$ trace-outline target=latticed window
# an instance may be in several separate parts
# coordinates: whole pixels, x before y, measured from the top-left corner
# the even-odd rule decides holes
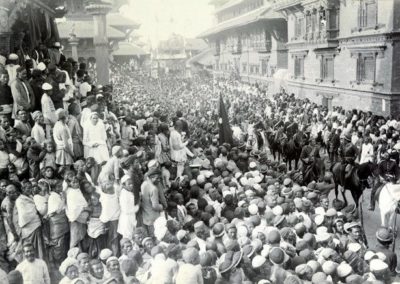
[[[375,82],[376,57],[373,55],[365,55],[361,54],[358,56],[357,63],[357,81],[360,82],[371,82],[371,83]]]
[[[359,15],[358,14],[359,22],[359,27],[362,28],[366,28],[373,27],[377,26],[377,1],[375,0],[360,0]]]
[[[295,22],[295,36],[296,38],[300,38],[303,34],[304,28],[304,24],[305,22],[303,17],[299,18],[297,18]]]
[[[304,77],[304,57],[300,56],[296,57],[295,56],[294,67],[294,73],[295,77]]]
[[[325,80],[333,80],[334,78],[334,58],[333,56],[325,57],[323,55],[321,63],[321,78]]]

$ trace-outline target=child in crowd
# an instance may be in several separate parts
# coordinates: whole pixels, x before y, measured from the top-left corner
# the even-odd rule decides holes
[[[44,146],[42,151],[40,155],[41,157],[40,169],[42,170],[44,168],[48,165],[50,165],[54,166],[56,163],[55,147],[53,142],[51,140],[47,140],[44,142]]]
[[[102,206],[100,202],[100,194],[94,191],[90,196],[90,204],[91,212],[88,225],[89,249],[89,254],[91,258],[95,258],[99,256],[100,251],[107,246],[106,239],[106,229],[104,224],[99,220],[102,210]]]

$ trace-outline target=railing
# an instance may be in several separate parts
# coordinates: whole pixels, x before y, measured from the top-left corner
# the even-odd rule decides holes
[[[258,41],[254,42],[254,50],[258,52],[263,53],[263,52],[267,53],[271,52],[271,48],[272,46],[271,41],[267,40],[260,40],[262,41]]]
[[[339,29],[333,29],[331,30],[310,31],[310,32],[304,34],[304,35],[293,38],[292,37],[292,41],[301,41],[303,40],[307,42],[314,42],[321,43],[325,42],[329,40],[334,40],[338,37],[339,33]]]

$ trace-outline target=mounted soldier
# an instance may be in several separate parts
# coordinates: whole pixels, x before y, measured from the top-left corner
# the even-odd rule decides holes
[[[397,181],[400,175],[398,164],[397,165],[396,160],[391,158],[391,152],[393,152],[389,149],[381,152],[381,161],[378,166],[378,170],[379,176],[375,180],[374,185],[371,192],[369,210],[374,211],[375,207],[375,196],[378,190],[379,190],[388,182],[393,182]]]
[[[345,185],[345,181],[352,176],[355,166],[355,161],[358,155],[358,150],[356,146],[351,142],[351,137],[350,133],[346,133],[343,137],[343,141],[341,143],[339,150],[339,154],[341,158],[343,167],[342,168],[342,184]]]

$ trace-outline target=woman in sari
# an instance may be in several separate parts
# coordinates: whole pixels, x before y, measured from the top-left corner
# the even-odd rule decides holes
[[[79,159],[83,157],[84,155],[82,141],[83,134],[82,129],[77,118],[79,116],[80,112],[79,107],[76,103],[71,103],[68,109],[69,113],[68,120],[67,124],[71,134],[73,147],[73,151],[75,159]]]
[[[81,246],[87,232],[87,220],[88,222],[90,208],[88,203],[81,191],[79,181],[75,176],[71,181],[69,186],[66,192],[66,203],[67,207],[66,210],[66,214],[70,223],[70,248]]]
[[[18,214],[18,224],[21,229],[21,240],[22,244],[26,243],[30,243],[33,245],[37,257],[42,259],[46,259],[46,255],[44,241],[42,231],[41,220],[36,208],[32,195],[32,186],[30,182],[27,182],[21,187],[22,193],[16,200],[15,204]]]
[[[56,145],[56,164],[63,166],[67,166],[72,165],[74,161],[74,157],[72,141],[70,130],[66,124],[67,114],[63,109],[57,109],[56,113],[58,120],[54,126],[53,131],[53,135],[54,141]]]
[[[65,198],[63,194],[63,184],[60,180],[55,186],[53,191],[50,194],[48,201],[48,207],[49,235],[49,259],[50,263],[54,265],[55,268],[58,268],[63,260],[67,257],[67,253],[69,246],[69,225],[65,210],[66,207]]]
[[[98,113],[94,112],[90,115],[90,120],[84,125],[83,132],[84,158],[93,157],[97,163],[101,165],[109,159],[109,153],[107,145],[107,135],[105,126],[103,122],[99,117]]]

